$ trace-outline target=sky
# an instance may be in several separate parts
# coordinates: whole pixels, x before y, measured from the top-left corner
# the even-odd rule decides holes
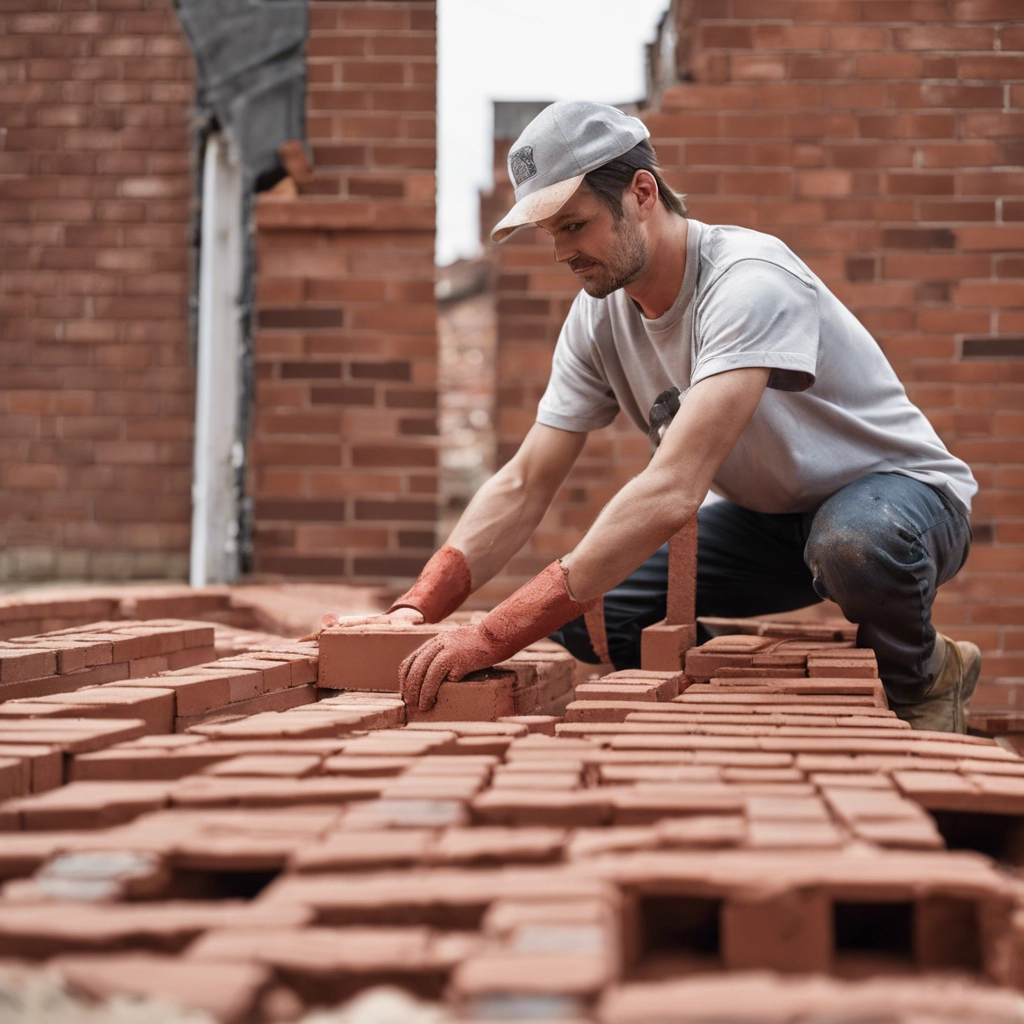
[[[441,266],[479,253],[478,190],[489,187],[492,179],[492,101],[582,99],[623,104],[641,99],[645,90],[645,43],[650,42],[669,0],[439,0],[438,190],[437,261]]]

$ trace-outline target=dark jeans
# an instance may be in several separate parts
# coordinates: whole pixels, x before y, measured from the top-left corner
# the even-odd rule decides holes
[[[811,512],[794,514],[760,514],[722,500],[699,511],[697,616],[745,617],[797,609],[827,598],[836,602],[850,621],[858,624],[857,644],[875,650],[881,677],[891,703],[912,704],[925,697],[932,680],[929,662],[936,642],[930,614],[936,590],[958,572],[967,557],[971,535],[967,517],[936,489],[903,475],[889,473],[868,475],[844,487]],[[617,670],[640,666],[640,630],[666,616],[667,544],[603,599],[609,652]],[[578,659],[597,663],[582,616],[551,635]]]

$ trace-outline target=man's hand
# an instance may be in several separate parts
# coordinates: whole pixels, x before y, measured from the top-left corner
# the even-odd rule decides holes
[[[445,544],[426,564],[412,587],[385,612],[370,615],[342,616],[329,612],[322,617],[320,629],[302,640],[318,639],[323,630],[330,627],[353,627],[369,625],[415,625],[442,620],[458,608],[472,590],[471,568],[465,555],[461,550]]]
[[[368,625],[419,625],[425,621],[423,614],[416,609],[408,607],[400,607],[391,612],[359,615],[353,615],[343,616],[333,612],[328,612],[323,615],[319,629],[309,635],[302,637],[300,641],[317,640],[324,629],[332,627],[352,627]]]
[[[427,711],[434,703],[442,681],[458,681],[471,672],[498,664],[588,610],[595,602],[579,603],[569,593],[566,570],[556,560],[499,605],[479,622],[443,632],[424,644],[403,661],[398,675],[405,704]]]
[[[442,633],[425,643],[404,660],[400,668],[401,691],[405,703],[422,711],[428,711],[435,702],[438,690],[442,682],[460,680],[471,672],[490,667],[510,656],[505,645],[482,628],[482,623],[464,625]]]

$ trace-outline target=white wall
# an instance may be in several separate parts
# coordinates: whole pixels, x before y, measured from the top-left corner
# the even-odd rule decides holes
[[[492,101],[583,99],[613,103],[635,102],[645,91],[645,44],[653,39],[657,24],[669,0],[438,0],[439,95],[438,100],[438,200],[437,262],[441,265],[478,253],[479,221],[477,194],[492,181]]]

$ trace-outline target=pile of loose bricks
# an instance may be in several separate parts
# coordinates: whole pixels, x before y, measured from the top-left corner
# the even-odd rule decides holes
[[[676,549],[668,618],[644,637],[645,669],[593,675],[549,640],[461,683],[445,682],[430,713],[404,706],[397,669],[409,650],[468,615],[434,626],[336,628],[307,643],[203,621],[119,618],[0,642],[0,969],[55,972],[78,998],[100,1000],[119,994],[168,999],[230,1024],[296,1020],[384,985],[396,986],[433,1011],[430,1020],[550,1020],[583,1022],[1024,1021],[1024,763],[1006,738],[913,732],[888,709],[872,652],[856,648],[849,624],[703,619],[714,639],[693,647],[692,574]]]

